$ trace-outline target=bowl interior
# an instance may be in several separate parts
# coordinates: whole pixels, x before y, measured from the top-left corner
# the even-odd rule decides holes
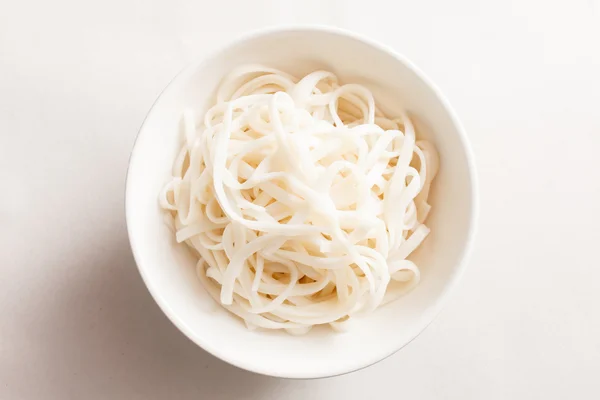
[[[382,48],[347,34],[321,29],[292,29],[258,34],[237,42],[199,64],[189,67],[174,79],[154,105],[142,127],[133,152],[128,175],[126,211],[131,244],[143,278],[161,308],[185,334],[209,352],[239,367],[270,375],[301,378],[335,375],[367,366],[393,353],[417,335],[435,316],[447,292],[454,284],[464,266],[464,256],[471,240],[474,203],[473,173],[465,138],[452,114],[435,90],[406,62]],[[301,76],[316,69],[332,70],[344,82],[363,83],[373,91],[378,105],[391,116],[400,107],[407,109],[416,122],[418,135],[433,140],[440,154],[440,170],[432,189],[432,212],[427,223],[433,232],[412,258],[422,269],[421,285],[405,297],[355,321],[349,332],[339,334],[327,329],[313,329],[307,336],[295,337],[282,332],[248,331],[242,321],[228,314],[207,295],[195,275],[195,263],[185,247],[176,243],[165,223],[156,197],[169,177],[173,161],[181,143],[178,130],[181,111],[188,106],[203,112],[212,104],[215,89],[223,75],[235,66],[246,63],[263,63]]]

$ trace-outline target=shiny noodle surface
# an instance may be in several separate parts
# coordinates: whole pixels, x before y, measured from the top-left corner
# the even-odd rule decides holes
[[[185,242],[198,258],[197,275],[204,286],[217,303],[244,320],[249,328],[284,329],[293,334],[304,334],[315,325],[329,324],[335,329],[344,329],[353,317],[400,297],[419,283],[419,267],[406,258],[426,239],[430,229],[424,224],[431,207],[427,201],[431,183],[438,169],[438,154],[430,142],[416,140],[414,127],[406,114],[400,109],[396,118],[388,118],[377,108],[372,93],[358,84],[341,84],[332,72],[316,71],[300,79],[278,70],[260,65],[246,65],[233,70],[218,88],[216,104],[203,115],[185,109],[182,117],[183,145],[173,167],[172,177],[158,198],[178,242]]]

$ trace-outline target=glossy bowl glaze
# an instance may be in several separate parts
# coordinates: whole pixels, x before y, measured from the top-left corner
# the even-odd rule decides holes
[[[293,378],[325,377],[350,372],[375,363],[396,352],[419,334],[436,316],[465,269],[468,255],[473,243],[477,210],[477,194],[474,162],[467,137],[452,108],[436,86],[412,63],[389,48],[354,34],[334,28],[314,27],[290,27],[264,30],[242,37],[201,61],[188,67],[173,79],[152,107],[140,131],[131,156],[126,187],[126,214],[130,242],[140,272],[149,290],[162,310],[185,335],[211,354],[238,367],[266,375]],[[416,125],[418,135],[434,142],[440,154],[440,169],[431,192],[432,213],[427,221],[432,233],[412,258],[420,266],[422,273],[420,285],[403,298],[356,320],[348,332],[338,333],[326,328],[314,329],[306,336],[292,336],[284,332],[249,331],[242,322],[215,303],[204,290],[195,274],[195,262],[183,244],[176,244],[174,236],[163,221],[163,215],[158,203],[158,194],[169,178],[173,162],[181,143],[178,129],[182,110],[189,106],[206,110],[214,100],[214,92],[222,77],[235,66],[246,63],[266,64],[300,76],[316,69],[332,70],[344,82],[362,83],[371,89],[379,106],[391,116],[400,107],[408,110]]]

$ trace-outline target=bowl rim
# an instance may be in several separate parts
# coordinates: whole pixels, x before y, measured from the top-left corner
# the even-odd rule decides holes
[[[125,183],[125,216],[130,247],[138,270],[150,294],[161,310],[178,329],[194,343],[213,356],[241,369],[267,376],[292,379],[316,379],[337,376],[361,370],[377,363],[393,355],[410,343],[426,329],[437,317],[462,278],[473,250],[479,213],[479,194],[475,157],[468,137],[454,109],[439,88],[424,72],[405,56],[395,50],[390,46],[353,31],[333,26],[317,24],[294,24],[290,25],[276,25],[249,31],[225,42],[225,43],[190,63],[178,72],[160,92],[149,109],[138,131],[129,157]],[[214,59],[231,47],[261,37],[290,32],[318,32],[348,37],[388,54],[408,68],[431,89],[447,113],[456,129],[460,143],[465,152],[471,186],[469,195],[472,205],[470,209],[466,240],[462,250],[456,271],[451,277],[440,294],[433,302],[429,319],[416,329],[414,335],[397,348],[390,349],[385,356],[373,361],[369,361],[359,367],[340,367],[334,370],[313,374],[302,374],[273,370],[256,363],[248,362],[240,358],[232,358],[206,341],[190,329],[186,323],[173,311],[162,295],[160,289],[151,284],[147,272],[140,262],[141,258],[136,250],[136,241],[130,219],[131,211],[134,207],[128,195],[133,181],[131,168],[139,149],[137,144],[149,118],[155,112],[155,107],[167,90],[173,86],[175,82],[191,72]]]

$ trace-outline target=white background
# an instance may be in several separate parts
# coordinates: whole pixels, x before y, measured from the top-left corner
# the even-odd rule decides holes
[[[597,399],[600,395],[600,223],[600,0],[453,1],[359,0],[276,1],[122,0],[87,1],[75,0],[0,0],[0,399],[287,399],[563,399]],[[376,366],[346,376],[314,381],[288,381],[253,375],[214,359],[183,336],[163,315],[144,287],[130,252],[124,224],[124,181],[129,153],[142,120],[159,92],[184,65],[248,30],[274,24],[309,22],[331,24],[355,30],[388,44],[414,61],[442,88],[462,119],[476,153],[481,188],[481,217],[475,250],[465,278],[437,320],[409,346]]]

